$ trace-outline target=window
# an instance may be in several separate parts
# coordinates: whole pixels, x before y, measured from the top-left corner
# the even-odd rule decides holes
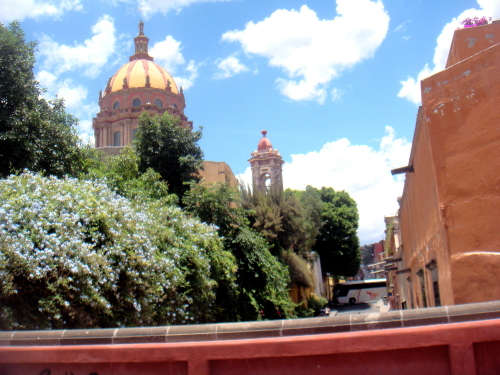
[[[137,98],[133,100],[132,105],[134,107],[139,107],[141,106],[141,102],[140,99]]]
[[[121,132],[119,131],[115,132],[114,133],[114,146],[121,146],[120,142],[121,140]]]
[[[178,109],[177,105],[174,103],[173,106],[174,108]]]
[[[113,110],[117,110],[116,109],[120,108],[120,104],[118,100],[117,103],[116,101],[113,105]]]
[[[163,104],[161,100],[157,99],[155,100],[155,104],[158,108],[162,108]]]
[[[136,137],[138,130],[138,128],[134,129],[132,129],[132,139],[134,140]]]

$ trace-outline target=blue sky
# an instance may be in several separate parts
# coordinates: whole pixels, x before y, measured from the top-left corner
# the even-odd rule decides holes
[[[474,16],[500,17],[500,1],[496,0],[370,0],[112,0],[0,0],[0,23],[20,20],[28,40],[38,40],[36,74],[48,97],[58,96],[66,99],[68,111],[80,119],[79,131],[83,139],[92,135],[91,124],[97,110],[98,92],[132,53],[139,20],[145,21],[145,33],[150,39],[150,54],[171,73],[178,85],[183,86],[187,105],[185,113],[195,126],[202,126],[204,134],[201,144],[206,160],[227,162],[235,174],[248,179],[248,159],[260,139],[260,130],[267,129],[268,137],[284,158],[284,186],[302,190],[308,184],[346,190],[357,200],[360,213],[359,235],[362,244],[378,241],[384,237],[384,215],[394,214],[397,209],[396,199],[402,192],[404,177],[391,178],[390,169],[407,165],[420,97],[419,80],[444,69],[453,31],[464,18]]]

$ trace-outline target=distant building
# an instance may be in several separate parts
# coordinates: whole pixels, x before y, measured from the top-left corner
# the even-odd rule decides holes
[[[253,188],[256,189],[267,189],[273,186],[278,186],[281,190],[283,189],[282,170],[282,166],[284,162],[278,150],[274,149],[269,139],[266,136],[268,131],[264,130],[262,132],[262,137],[258,144],[257,151],[252,152],[249,161],[251,165]]]
[[[400,298],[399,307],[414,308],[500,300],[500,228],[499,224],[500,196],[500,21],[486,25],[455,30],[446,69],[421,81],[422,105],[419,109],[409,163],[407,167],[393,170],[393,174],[407,173],[398,217],[391,219],[393,224],[398,223],[401,232],[391,234],[401,242],[393,244],[393,258],[388,260],[388,281],[393,284]]]
[[[186,129],[192,130],[194,124],[184,115],[184,109],[186,105],[182,87],[178,87],[171,75],[162,67],[154,62],[154,58],[148,54],[149,39],[144,34],[144,25],[142,20],[139,24],[139,35],[134,38],[135,52],[123,66],[108,80],[105,91],[99,93],[99,112],[93,120],[95,147],[109,155],[119,154],[122,149],[133,141],[139,126],[138,118],[144,111],[152,116],[167,112],[180,118],[180,125]],[[199,173],[207,183],[222,182],[228,181],[231,186],[238,186],[235,176],[229,166],[223,162],[211,162],[205,161],[204,170]]]

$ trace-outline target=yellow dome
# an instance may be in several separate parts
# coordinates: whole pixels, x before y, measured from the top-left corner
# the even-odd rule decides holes
[[[122,66],[111,79],[110,82],[111,92],[115,92],[119,90],[123,89],[124,80],[126,77],[126,82],[129,88],[142,88],[146,87],[147,76],[149,76],[150,88],[165,89],[168,85],[168,81],[170,81],[171,91],[177,94],[179,93],[177,86],[170,74],[163,68],[152,61],[144,59],[138,59],[129,62]]]

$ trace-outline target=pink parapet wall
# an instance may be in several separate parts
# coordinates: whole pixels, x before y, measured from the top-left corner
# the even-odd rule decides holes
[[[487,303],[408,311],[396,311],[383,314],[354,315],[343,317],[300,319],[285,321],[235,323],[215,325],[124,329],[60,331],[20,332],[1,332],[0,339],[0,375],[137,375],[141,374],[156,375],[183,374],[196,375],[271,374],[275,375],[348,374],[420,375],[429,374],[500,374],[500,302]],[[127,336],[137,342],[129,344],[98,344],[116,339]],[[55,345],[49,341],[55,339],[62,341],[64,336],[75,345]],[[95,343],[90,345],[78,345],[78,341],[87,341],[90,334]],[[38,340],[44,340],[44,346],[25,345]],[[332,333],[325,333],[328,327],[345,329]],[[152,334],[165,330],[167,335]],[[170,328],[179,335],[168,334]],[[139,343],[146,339],[150,343]]]

